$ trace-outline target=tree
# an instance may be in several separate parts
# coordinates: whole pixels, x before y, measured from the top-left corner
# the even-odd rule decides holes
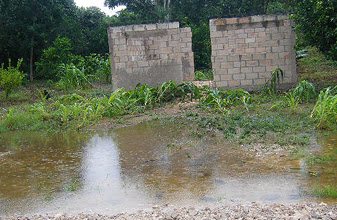
[[[75,39],[70,36],[68,36],[72,41],[74,48],[73,52],[80,55],[85,56],[91,53],[97,53],[104,54],[108,52],[107,29],[108,25],[105,23],[105,19],[106,15],[97,7],[90,7],[88,8],[79,8],[75,15],[77,19],[76,22],[77,28],[81,30],[80,34],[80,38]]]
[[[166,22],[170,21],[170,12],[173,10],[170,10],[171,2],[171,0],[105,0],[105,4],[111,8],[113,8],[117,6],[124,5],[127,7],[127,11],[131,13],[137,14],[141,18],[143,22],[141,23],[149,23]]]
[[[9,57],[15,59],[24,57],[24,60],[29,60],[30,81],[33,81],[34,75],[33,73],[34,69],[34,63],[38,55],[42,53],[43,48],[45,48],[46,44],[50,43],[49,39],[54,39],[57,35],[57,30],[62,20],[63,11],[70,7],[74,6],[74,0],[9,0],[7,1],[2,1],[0,7],[1,20],[2,22],[0,31],[1,59],[5,60]]]
[[[337,0],[297,0],[296,11],[294,16],[296,23],[296,29],[300,32],[303,39],[306,44],[315,46],[326,55],[329,59],[337,60]]]

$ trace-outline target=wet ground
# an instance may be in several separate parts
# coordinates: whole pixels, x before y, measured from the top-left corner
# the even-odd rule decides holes
[[[165,204],[202,206],[223,203],[267,202],[274,203],[294,203],[310,201],[322,201],[335,204],[337,200],[316,198],[309,194],[312,188],[336,183],[337,174],[336,161],[332,159],[323,163],[310,163],[307,158],[294,156],[282,151],[264,156],[225,141],[216,137],[193,137],[183,124],[172,124],[158,120],[111,131],[103,131],[84,134],[73,133],[59,134],[14,132],[3,135],[0,140],[0,215],[39,213],[71,213],[75,214],[80,212],[112,214],[149,208],[156,204],[161,205]],[[337,135],[328,135],[319,139],[318,145],[309,150],[311,155],[337,155]]]

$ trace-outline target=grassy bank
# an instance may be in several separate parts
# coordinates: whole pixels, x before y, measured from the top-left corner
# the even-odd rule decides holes
[[[228,90],[214,89],[207,87],[198,87],[189,82],[177,85],[173,82],[167,82],[158,87],[149,87],[145,85],[140,85],[132,91],[121,89],[112,92],[110,85],[96,85],[92,88],[88,87],[79,87],[75,81],[77,91],[60,89],[59,82],[55,84],[40,82],[22,87],[7,99],[1,93],[0,100],[1,105],[0,112],[0,132],[19,130],[30,130],[34,131],[43,130],[57,131],[62,130],[81,130],[86,129],[105,118],[116,119],[131,115],[148,113],[163,106],[192,101],[198,103],[197,108],[192,111],[195,116],[186,118],[196,121],[202,129],[196,133],[207,132],[207,127],[214,127],[222,131],[227,138],[240,137],[236,139],[240,142],[258,141],[265,136],[269,136],[278,143],[290,141],[288,136],[285,141],[281,134],[291,133],[295,130],[304,133],[315,128],[321,130],[335,130],[337,122],[336,114],[337,110],[337,87],[337,69],[332,62],[325,60],[323,56],[311,47],[308,55],[298,61],[300,82],[297,87],[287,92],[280,92],[275,90],[275,85],[266,85],[260,92],[252,94],[240,89],[232,91]],[[44,97],[43,90],[49,91],[51,98]],[[298,138],[292,137],[293,141],[299,141]],[[269,135],[270,131],[278,134]],[[249,141],[244,137],[248,136]]]
[[[333,87],[337,85],[337,63],[326,59],[323,54],[319,52],[316,48],[308,48],[307,56],[303,58],[298,60],[298,71],[299,81],[305,80],[311,82],[315,85],[317,89],[322,89],[331,86]]]
[[[9,99],[1,112],[0,132],[19,130],[79,130],[87,128],[104,118],[119,118],[130,115],[148,113],[163,106],[186,102],[197,102],[197,106],[190,114],[189,120],[195,121],[200,125],[201,133],[208,131],[210,127],[223,131],[226,137],[233,137],[239,135],[238,140],[245,142],[247,138],[242,138],[248,136],[251,141],[258,140],[269,132],[280,133],[280,135],[273,135],[274,139],[281,144],[283,135],[288,132],[292,134],[296,131],[302,132],[315,128],[332,130],[336,129],[336,105],[337,101],[336,88],[323,89],[319,94],[311,83],[303,81],[296,88],[286,93],[268,95],[264,93],[251,94],[243,90],[223,90],[206,87],[198,87],[189,82],[177,85],[173,82],[168,82],[159,87],[149,87],[143,84],[131,91],[120,89],[110,93],[106,90],[85,90],[75,93],[64,94],[60,91],[52,93],[53,97],[47,100],[41,93],[35,91],[35,97],[28,94],[34,90],[21,91],[23,100],[18,99],[13,102]]]

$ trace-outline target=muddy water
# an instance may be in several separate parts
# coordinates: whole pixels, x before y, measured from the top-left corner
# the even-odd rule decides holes
[[[250,201],[291,203],[305,201],[326,201],[315,199],[306,193],[309,188],[316,185],[336,182],[336,163],[311,165],[302,159],[290,159],[282,154],[277,154],[263,157],[214,137],[197,138],[190,136],[190,132],[184,126],[177,124],[169,124],[155,121],[108,132],[101,132],[86,134],[73,133],[52,135],[45,133],[7,133],[0,138],[0,214],[57,213],[63,212],[72,213],[84,212],[89,213],[96,212],[110,214],[149,208],[156,204],[191,205],[210,205],[222,203],[252,202]],[[336,136],[326,136],[317,151],[323,153],[337,151]],[[318,172],[319,176],[308,175],[309,171]]]
[[[335,188],[337,191],[337,133],[333,133],[321,138],[318,142],[319,143],[319,147],[311,153],[311,158],[317,158],[313,161],[310,159],[306,165],[306,170],[311,173],[307,179],[307,186],[312,189],[321,188],[324,186],[329,186]],[[323,199],[323,201],[329,203],[333,204],[337,204],[337,198],[333,199]]]

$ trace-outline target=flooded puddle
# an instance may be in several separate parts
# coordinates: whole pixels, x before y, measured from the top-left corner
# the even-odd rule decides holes
[[[155,204],[190,205],[198,206],[222,203],[253,202],[276,202],[291,203],[305,201],[314,201],[313,197],[306,194],[304,189],[323,184],[336,182],[336,163],[311,165],[300,159],[292,160],[282,156],[258,158],[250,152],[212,137],[199,138],[190,136],[190,132],[181,126],[154,121],[130,127],[121,128],[110,132],[98,132],[91,134],[83,134],[73,133],[52,135],[45,133],[6,133],[0,140],[0,214],[59,213],[65,212],[75,214],[80,212],[114,214],[121,212],[150,208]],[[319,151],[334,152],[337,148],[336,135],[325,138]],[[316,176],[308,175],[309,172],[320,173]]]

